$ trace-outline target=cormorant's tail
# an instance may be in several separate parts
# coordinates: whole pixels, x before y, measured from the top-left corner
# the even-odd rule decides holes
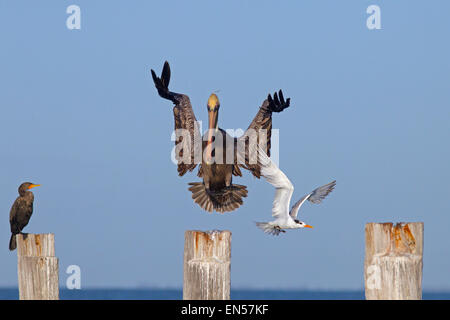
[[[192,197],[197,204],[203,209],[211,213],[214,210],[220,213],[228,212],[232,211],[236,209],[243,204],[242,198],[247,196],[248,192],[246,186],[233,184],[229,187],[225,187],[221,192],[212,192],[207,190],[203,182],[198,182],[194,183],[189,183],[190,187],[189,189],[192,193]]]
[[[11,234],[11,237],[9,243],[9,250],[12,251],[16,249],[16,234]]]

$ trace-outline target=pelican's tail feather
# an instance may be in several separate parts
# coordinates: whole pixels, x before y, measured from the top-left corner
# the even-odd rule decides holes
[[[256,226],[261,229],[264,233],[278,236],[281,233],[279,232],[284,232],[286,231],[269,223],[261,222],[255,222]]]
[[[192,193],[192,197],[195,203],[196,203],[203,209],[211,213],[214,210],[220,213],[229,212],[234,210],[240,207],[243,203],[242,197],[247,197],[248,192],[246,186],[238,185],[234,184],[229,187],[224,188],[221,192],[211,192],[207,190],[202,181],[197,183],[189,183],[190,187],[189,189]]]

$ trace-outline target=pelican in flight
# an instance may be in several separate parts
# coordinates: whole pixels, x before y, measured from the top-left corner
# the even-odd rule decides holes
[[[220,213],[233,211],[243,204],[242,198],[248,196],[246,186],[233,184],[231,176],[242,176],[240,168],[248,169],[255,177],[260,178],[260,168],[256,161],[251,163],[248,150],[243,154],[239,150],[238,145],[249,146],[249,134],[257,132],[257,144],[263,143],[259,132],[265,131],[266,137],[266,151],[270,156],[270,147],[272,124],[272,113],[282,111],[290,105],[290,99],[284,99],[282,91],[275,93],[273,97],[269,94],[260,107],[256,115],[244,135],[238,138],[232,137],[218,126],[218,118],[220,103],[216,94],[211,94],[207,103],[209,129],[202,138],[188,95],[177,93],[169,91],[169,84],[171,75],[170,66],[166,60],[160,77],[156,76],[155,70],[151,70],[152,77],[158,93],[162,98],[172,101],[174,105],[173,110],[175,126],[175,130],[180,130],[186,132],[188,137],[180,136],[175,142],[175,154],[177,161],[179,176],[183,176],[186,172],[191,171],[199,164],[198,177],[202,178],[203,182],[195,182],[189,183],[193,200],[203,209],[209,212],[216,211]],[[237,154],[240,154],[243,161],[238,161]],[[233,154],[234,158],[228,159],[228,154]],[[240,114],[235,111],[237,116]]]
[[[261,164],[261,175],[271,184],[276,188],[275,197],[273,202],[272,215],[276,220],[269,222],[256,222],[257,226],[266,233],[273,235],[278,235],[282,232],[287,232],[283,229],[313,228],[304,222],[297,219],[298,212],[303,203],[307,200],[315,204],[319,204],[335,187],[337,181],[333,181],[316,189],[304,196],[294,204],[289,211],[290,203],[294,188],[292,184],[288,178],[268,156],[261,148],[259,148],[258,159]]]

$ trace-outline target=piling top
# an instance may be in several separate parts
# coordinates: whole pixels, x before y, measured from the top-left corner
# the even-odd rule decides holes
[[[394,225],[391,221],[387,223],[366,223],[366,253],[371,256],[375,254],[382,255],[402,255],[406,254],[421,255],[423,254],[423,234],[424,226],[423,222],[408,222],[410,223],[401,222]]]
[[[18,256],[44,257],[55,257],[54,237],[54,233],[46,234],[27,234],[16,234],[17,248],[17,252]]]
[[[219,230],[205,231],[189,230],[185,232],[185,253],[187,260],[196,259],[211,259],[219,261],[229,261],[231,254],[231,232],[227,230],[223,231]]]

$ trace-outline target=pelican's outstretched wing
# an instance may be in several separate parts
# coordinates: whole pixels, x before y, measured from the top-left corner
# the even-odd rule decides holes
[[[261,174],[269,183],[273,185],[276,189],[275,195],[273,203],[272,214],[273,217],[282,217],[283,215],[287,216],[289,211],[289,206],[290,202],[293,192],[294,188],[292,184],[288,178],[268,156],[262,148],[258,146],[258,163],[261,169]]]
[[[278,92],[274,92],[274,98],[269,94],[267,98],[260,107],[258,112],[249,126],[243,136],[235,139],[235,148],[238,148],[240,144],[244,144],[245,148],[245,161],[240,161],[239,166],[252,172],[255,177],[260,178],[261,172],[261,168],[256,162],[256,155],[253,162],[249,152],[249,143],[252,143],[252,136],[256,135],[257,143],[263,145],[266,153],[270,158],[272,121],[272,112],[281,112],[290,106],[290,98],[285,99],[281,90]],[[264,136],[265,134],[266,145],[264,146]],[[234,154],[237,154],[236,149]]]
[[[331,182],[314,190],[310,193],[301,198],[301,199],[294,204],[290,212],[289,213],[293,219],[296,219],[298,214],[299,209],[303,203],[307,200],[311,202],[316,204],[321,203],[321,202],[334,188],[336,184],[336,180],[335,180]]]
[[[183,94],[176,93],[169,91],[169,85],[171,73],[169,64],[166,60],[160,78],[157,77],[153,69],[151,71],[152,77],[156,88],[160,96],[173,102],[174,104],[173,112],[174,114],[175,130],[180,129],[184,129],[186,134],[190,135],[190,139],[182,136],[181,132],[177,131],[175,132],[178,138],[175,142],[176,148],[176,152],[175,156],[178,162],[178,172],[181,177],[188,171],[192,171],[201,160],[202,136],[188,96]]]

